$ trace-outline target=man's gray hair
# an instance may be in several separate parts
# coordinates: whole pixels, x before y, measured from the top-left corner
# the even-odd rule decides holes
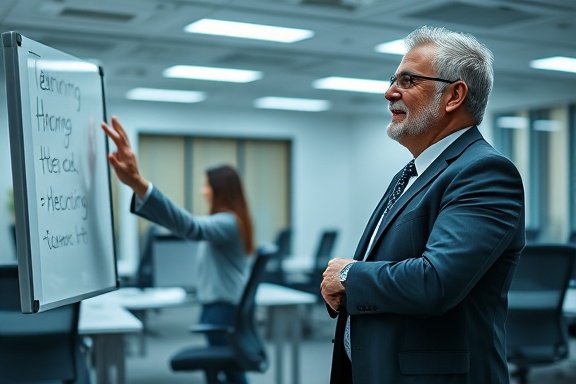
[[[463,80],[468,86],[468,94],[464,104],[465,109],[474,117],[476,124],[481,124],[493,83],[493,54],[485,45],[477,41],[475,37],[466,33],[451,31],[442,27],[435,27],[423,26],[410,33],[404,40],[407,49],[410,50],[417,46],[429,44],[435,45],[438,50],[432,64],[433,68],[436,72],[435,76],[449,80]],[[437,87],[441,89],[447,85],[439,83]]]

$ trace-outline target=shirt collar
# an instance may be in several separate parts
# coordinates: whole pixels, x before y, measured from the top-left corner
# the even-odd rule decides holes
[[[463,129],[456,131],[430,146],[423,151],[415,160],[415,165],[418,175],[422,175],[423,173],[443,151],[447,148],[463,134],[472,127],[468,127]]]

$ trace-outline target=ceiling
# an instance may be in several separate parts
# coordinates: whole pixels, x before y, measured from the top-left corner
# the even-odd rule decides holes
[[[558,55],[576,57],[576,0],[484,0],[466,1],[444,0],[99,0],[3,0],[0,4],[0,31],[17,31],[27,37],[81,58],[98,60],[104,68],[108,105],[124,98],[126,92],[135,87],[148,87],[205,91],[208,98],[201,104],[218,108],[252,108],[253,99],[264,96],[299,97],[331,100],[333,108],[328,113],[361,114],[387,114],[382,95],[314,89],[310,84],[316,79],[329,75],[384,80],[394,73],[402,57],[374,52],[374,47],[379,43],[401,38],[420,25],[444,26],[450,29],[471,32],[491,49],[495,56],[495,84],[490,109],[504,109],[524,105],[550,105],[558,102],[576,101],[576,74],[529,69],[529,60]],[[187,34],[182,29],[192,21],[209,18],[310,29],[316,32],[314,37],[294,44],[286,44],[234,38]],[[256,82],[243,84],[162,78],[161,73],[166,67],[181,64],[262,70],[264,77]]]

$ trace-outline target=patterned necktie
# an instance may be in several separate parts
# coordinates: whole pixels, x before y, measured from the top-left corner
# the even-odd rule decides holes
[[[416,171],[414,159],[413,159],[403,168],[401,176],[397,182],[395,186],[392,194],[388,200],[386,207],[383,214],[384,215],[388,212],[402,194],[406,187],[410,178],[418,175],[417,171]]]

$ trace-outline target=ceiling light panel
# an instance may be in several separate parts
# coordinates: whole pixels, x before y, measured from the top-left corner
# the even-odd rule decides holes
[[[296,111],[319,112],[329,110],[332,104],[327,100],[315,99],[287,98],[285,97],[273,97],[263,97],[255,100],[253,105],[257,108],[268,109],[295,110]]]
[[[398,39],[400,40],[396,40],[379,44],[374,48],[376,52],[392,54],[399,55],[403,55],[407,52],[405,44],[403,39]]]
[[[315,80],[313,83],[313,87],[317,89],[325,89],[356,92],[384,94],[390,85],[389,81],[384,81],[364,79],[340,77],[333,76]]]
[[[205,92],[163,89],[147,88],[135,88],[127,92],[126,98],[131,100],[150,101],[166,102],[189,103],[195,103],[200,102],[206,99]]]
[[[195,66],[177,65],[172,67],[168,68],[163,71],[163,76],[170,78],[181,78],[202,80],[242,83],[252,82],[262,78],[262,72],[259,71],[236,69]]]
[[[285,43],[293,43],[310,38],[314,36],[314,32],[310,30],[258,24],[212,19],[202,19],[186,26],[184,30],[189,33],[205,34],[223,36],[240,38],[261,40]]]
[[[537,69],[556,71],[569,72],[576,73],[576,58],[560,56],[556,56],[554,57],[544,58],[536,60],[532,60],[530,63],[530,67]]]

